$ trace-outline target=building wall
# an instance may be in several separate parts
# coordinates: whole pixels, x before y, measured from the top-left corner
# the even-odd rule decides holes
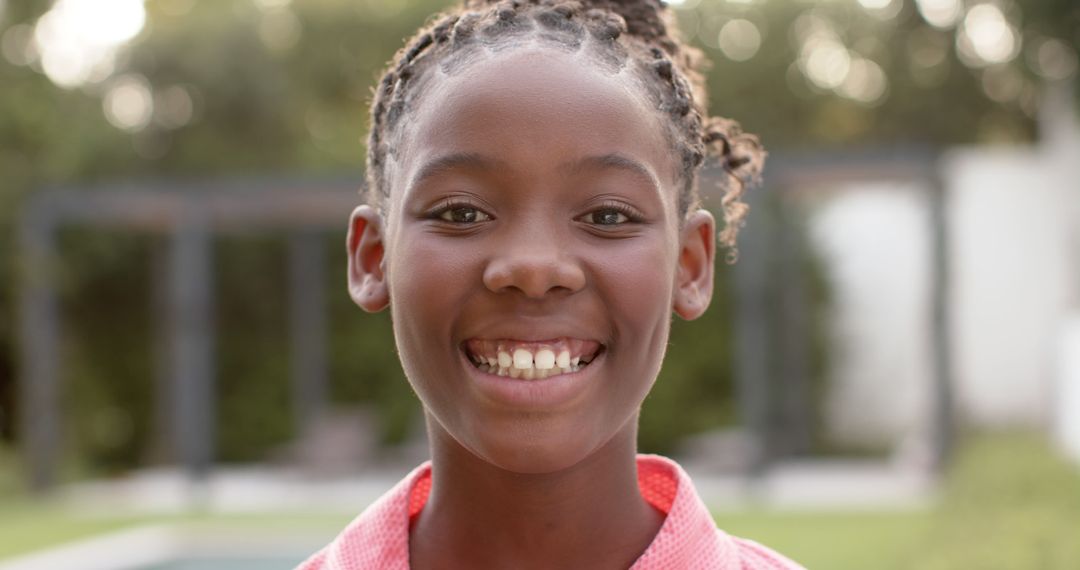
[[[881,184],[859,184],[836,189],[811,213],[811,238],[827,270],[832,302],[829,317],[830,368],[825,407],[826,429],[831,440],[854,445],[879,445],[892,443],[900,435],[927,421],[930,381],[932,372],[927,332],[930,325],[930,243],[928,207],[925,189],[915,185]]]
[[[1042,118],[1040,142],[1032,146],[959,148],[945,153],[941,165],[946,198],[949,250],[951,339],[957,412],[968,425],[998,428],[1016,426],[1065,430],[1080,448],[1080,422],[1064,422],[1062,418],[1080,416],[1080,395],[1072,406],[1061,399],[1080,393],[1080,371],[1068,363],[1080,361],[1080,347],[1068,343],[1067,323],[1080,320],[1080,127],[1069,96],[1050,97]],[[836,441],[866,445],[890,445],[928,434],[932,375],[929,340],[930,224],[925,187],[866,183],[836,189],[810,211],[811,238],[826,266],[833,289],[831,369],[825,426]]]

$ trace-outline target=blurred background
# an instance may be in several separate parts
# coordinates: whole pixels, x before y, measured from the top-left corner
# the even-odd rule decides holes
[[[423,0],[0,0],[0,568],[288,568],[329,540],[347,521],[427,455],[421,413],[396,359],[387,315],[365,315],[346,298],[342,241],[348,213],[359,201],[370,90],[384,64],[428,15],[450,2]],[[671,0],[684,35],[709,56],[710,109],[759,134],[772,154],[734,265],[720,266],[714,305],[699,322],[676,322],[663,372],[642,413],[641,450],[675,456],[688,468],[724,529],[768,544],[813,568],[1080,568],[1080,223],[1080,5],[1071,0]],[[715,170],[705,170],[706,207],[715,207]]]

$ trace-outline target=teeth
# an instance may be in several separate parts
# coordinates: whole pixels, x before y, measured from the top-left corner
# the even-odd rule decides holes
[[[554,368],[556,360],[554,352],[548,349],[540,349],[535,356],[535,367],[538,369],[549,370]]]
[[[549,369],[532,367],[526,368],[492,366],[485,364],[480,364],[478,367],[481,371],[500,376],[526,380],[543,379],[561,374],[572,373],[580,370],[585,367],[584,363],[577,365],[572,365],[565,367],[553,367]]]
[[[517,369],[531,369],[533,366],[533,357],[532,353],[525,349],[520,349],[520,348],[513,351],[513,367]]]
[[[484,355],[468,353],[469,358],[479,370],[489,374],[525,380],[544,379],[549,377],[577,372],[590,363],[578,356],[572,358],[569,350],[562,349],[557,353],[552,348],[541,348],[534,353],[526,348],[511,349],[500,346],[496,353]]]

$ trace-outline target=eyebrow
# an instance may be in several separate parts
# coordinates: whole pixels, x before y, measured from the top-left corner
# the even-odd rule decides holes
[[[656,174],[647,166],[641,162],[630,157],[616,153],[610,153],[602,155],[586,157],[568,164],[566,168],[568,172],[573,173],[591,169],[612,169],[625,171],[642,179],[659,192],[662,186]]]
[[[588,156],[563,165],[563,170],[571,174],[578,173],[585,170],[597,170],[612,169],[625,171],[642,179],[659,192],[661,188],[660,181],[654,172],[642,162],[618,153],[609,153],[602,155]],[[506,166],[506,162],[473,152],[462,152],[445,155],[434,159],[424,164],[410,182],[408,187],[414,188],[429,179],[451,170],[462,168],[471,168],[490,171]]]
[[[504,165],[505,162],[476,153],[462,152],[464,153],[453,153],[436,158],[424,164],[410,182],[408,187],[413,188],[431,178],[452,170],[460,168],[470,168],[482,170],[492,170]]]

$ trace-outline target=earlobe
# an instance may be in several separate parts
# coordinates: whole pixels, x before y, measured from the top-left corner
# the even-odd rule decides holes
[[[378,312],[389,306],[389,295],[386,282],[384,237],[381,217],[375,209],[367,205],[363,205],[356,208],[351,215],[347,238],[348,266],[348,288],[350,296],[357,305],[368,312]]]
[[[692,320],[701,316],[710,304],[713,290],[715,255],[715,221],[712,215],[704,210],[698,210],[689,214],[681,233],[679,257],[677,268],[673,307],[674,312],[684,319]]]

